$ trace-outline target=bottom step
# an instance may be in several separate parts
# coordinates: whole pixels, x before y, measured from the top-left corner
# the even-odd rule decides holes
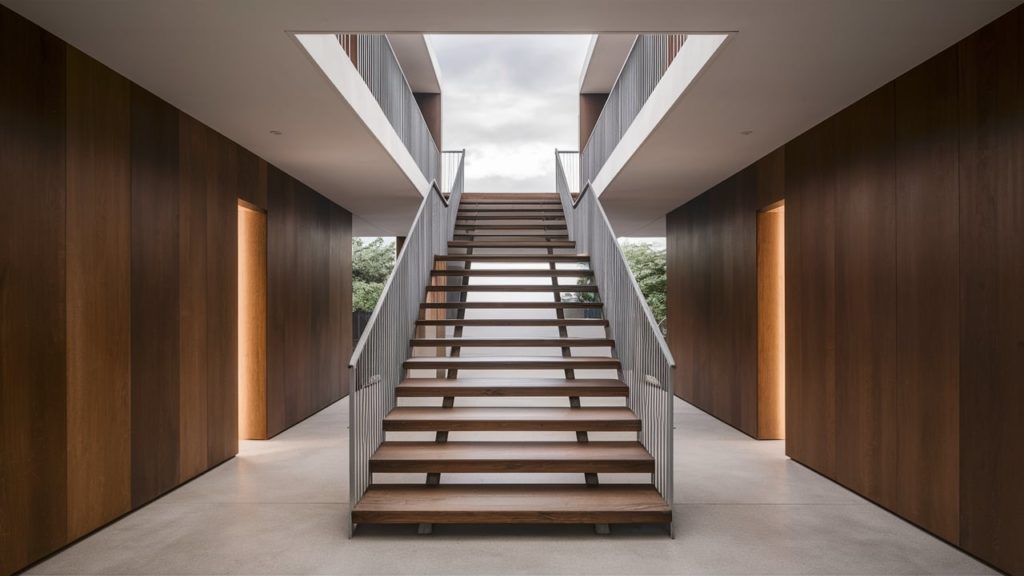
[[[510,524],[527,523],[570,524],[669,524],[672,516],[671,508],[652,485],[619,485],[609,484],[596,486],[576,485],[420,485],[372,485],[351,512],[353,523],[402,524],[434,523],[439,524]]]

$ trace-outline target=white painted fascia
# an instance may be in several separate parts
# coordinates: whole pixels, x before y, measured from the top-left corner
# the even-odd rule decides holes
[[[436,58],[436,54],[433,48],[430,35],[423,34],[423,38],[424,44],[431,64],[438,88],[438,94],[440,94],[442,85],[441,68]]]
[[[646,102],[590,185],[599,197],[652,132],[678,102],[680,98],[732,34],[697,34],[688,36],[682,47]]]
[[[578,87],[577,92],[582,94],[583,88],[595,50],[599,35],[597,34],[591,34],[586,55],[585,56],[578,80]]]
[[[335,34],[295,34],[295,38],[302,46],[339,93],[394,160],[421,196],[426,195],[430,190],[430,184],[411,155],[356,68],[338,41]]]

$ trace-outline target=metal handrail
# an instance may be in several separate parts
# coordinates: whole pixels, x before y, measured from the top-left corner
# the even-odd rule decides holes
[[[614,351],[621,363],[620,376],[629,388],[628,404],[641,420],[640,441],[655,459],[654,485],[665,500],[671,505],[673,492],[673,383],[674,359],[627,262],[607,217],[590,183],[586,183],[580,193],[574,198],[561,163],[565,151],[556,151],[556,188],[565,213],[570,239],[575,241],[577,250],[589,255],[593,274],[615,344]]]
[[[556,149],[555,154],[556,188],[559,192],[559,196],[563,203],[563,209],[568,216],[574,205],[574,199],[578,197],[580,193],[579,169],[580,155],[579,151],[564,151]],[[566,222],[568,232],[571,238],[574,230],[572,219],[567,217]],[[562,188],[566,189],[566,195],[561,194]]]
[[[370,91],[428,182],[439,180],[440,154],[415,97],[387,36],[383,34],[341,34],[337,36],[343,48],[349,55]]]
[[[395,388],[404,375],[403,363],[410,355],[409,343],[414,334],[419,308],[429,283],[435,256],[446,254],[448,242],[452,239],[459,205],[464,187],[464,151],[446,153],[459,156],[459,162],[446,195],[434,180],[429,193],[424,197],[395,265],[349,362],[350,378],[349,400],[350,416],[349,439],[350,501],[353,506],[359,501],[370,484],[369,459],[384,440],[383,418],[396,405]]]
[[[580,166],[580,183],[594,180],[630,126],[638,115],[685,41],[686,34],[640,34],[636,38],[628,56],[611,90],[581,155]]]

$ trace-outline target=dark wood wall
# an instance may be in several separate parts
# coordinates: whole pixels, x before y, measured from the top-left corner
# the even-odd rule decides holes
[[[348,392],[348,363],[352,350],[351,317],[351,214],[275,168],[270,167],[267,180],[267,298],[268,306],[267,405],[267,437],[272,437],[336,401]]]
[[[442,150],[442,135],[443,127],[442,98],[440,93],[426,93],[416,92],[414,96],[424,120],[438,150]]]
[[[680,367],[675,391],[687,400],[754,436],[750,404],[756,401],[755,317],[748,311],[756,293],[753,212],[779,198],[785,201],[786,293],[786,454],[1008,573],[1024,573],[1024,433],[1019,429],[1024,413],[1024,194],[1024,11],[1020,7],[788,143],[784,147],[668,215],[670,345]]]
[[[68,463],[67,408],[65,203],[66,199],[66,81],[64,44],[0,7],[0,68],[6,72],[0,87],[0,232],[0,359],[0,544],[0,572],[8,573],[68,541]]]
[[[677,363],[674,386],[676,395],[754,437],[758,436],[757,307],[757,211],[782,199],[781,178],[784,156],[781,151],[758,162],[668,215],[667,239],[670,267],[668,273],[670,307],[668,339]]]
[[[1024,9],[1020,8],[959,45],[959,133],[960,325],[959,405],[960,427],[960,537],[964,547],[1010,573],[1024,574],[1024,452],[1024,328],[1024,200]]]
[[[18,570],[234,456],[238,450],[237,315],[237,199],[267,203],[268,172],[302,199],[300,217],[278,214],[293,226],[295,258],[303,261],[299,283],[307,293],[287,314],[300,314],[306,331],[298,342],[316,351],[300,369],[288,364],[280,385],[288,402],[286,422],[293,423],[345,393],[343,365],[350,355],[350,255],[351,215],[216,132],[3,7],[0,11],[0,207],[0,445],[0,574]]]

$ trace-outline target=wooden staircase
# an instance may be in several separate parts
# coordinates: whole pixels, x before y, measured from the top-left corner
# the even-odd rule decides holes
[[[621,379],[607,320],[597,316],[603,305],[593,297],[562,301],[564,293],[597,295],[597,287],[589,282],[589,257],[578,253],[569,237],[561,205],[556,194],[463,194],[448,255],[437,257],[411,346],[414,354],[403,363],[406,376],[395,390],[399,405],[384,416],[382,426],[388,437],[370,459],[371,484],[352,512],[352,523],[417,524],[424,534],[436,523],[591,523],[602,534],[613,524],[671,523],[671,509],[650,481],[656,462],[636,437],[642,422],[624,403],[630,392]],[[463,474],[498,474],[496,483],[448,483],[449,476]],[[379,482],[384,474],[425,474],[417,484]],[[622,483],[601,482],[598,474],[639,475]],[[508,355],[508,348],[561,351],[537,355]],[[579,475],[575,481],[546,482],[544,475]],[[505,336],[506,331],[527,328],[529,336]],[[395,434],[419,434],[412,439],[395,439]],[[491,334],[465,335],[481,328]],[[585,335],[572,335],[570,330],[590,331]],[[615,439],[591,438],[593,432]]]

